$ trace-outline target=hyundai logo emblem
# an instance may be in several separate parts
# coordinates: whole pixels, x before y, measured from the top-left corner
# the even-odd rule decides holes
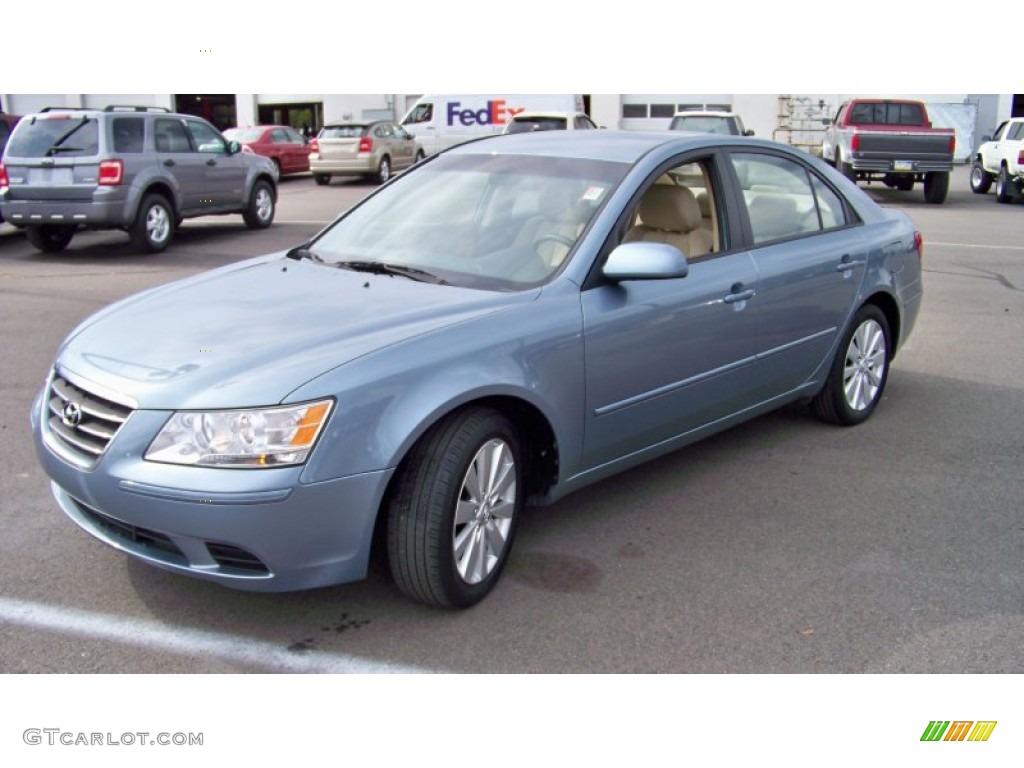
[[[81,421],[82,415],[81,409],[77,403],[73,401],[68,401],[63,408],[61,412],[61,419],[64,425],[73,428],[78,426]]]

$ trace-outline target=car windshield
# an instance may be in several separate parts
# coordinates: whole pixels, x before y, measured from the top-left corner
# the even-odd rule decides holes
[[[97,121],[92,117],[63,113],[33,117],[21,121],[11,138],[5,153],[12,157],[37,158],[48,156],[71,156],[94,155],[98,152],[99,133]]]
[[[629,169],[629,165],[604,161],[518,155],[462,154],[441,156],[398,177],[348,213],[307,247],[316,260],[350,268],[360,262],[421,271],[437,282],[480,289],[514,291],[541,285],[558,272],[596,211]]]
[[[341,126],[326,126],[321,130],[320,138],[325,138],[329,139],[336,138],[357,138],[362,136],[366,127],[362,125],[343,125]]]
[[[717,134],[735,134],[730,118],[718,116],[677,116],[671,121],[670,130],[689,131]]]
[[[518,133],[551,130],[565,130],[567,122],[565,118],[555,117],[535,117],[531,118],[515,119],[507,126],[506,133]]]
[[[262,135],[264,129],[258,128],[251,128],[247,129],[235,128],[224,130],[223,134],[226,139],[242,142],[257,142]]]

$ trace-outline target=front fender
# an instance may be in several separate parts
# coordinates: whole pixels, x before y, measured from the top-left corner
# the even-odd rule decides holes
[[[561,476],[574,470],[582,450],[584,387],[582,319],[578,290],[544,295],[535,300],[393,345],[339,367],[302,386],[288,397],[289,402],[332,396],[336,399],[335,409],[303,473],[302,482],[315,482],[396,467],[416,441],[445,415],[472,402],[490,398],[513,398],[533,406],[548,422],[559,445]]]

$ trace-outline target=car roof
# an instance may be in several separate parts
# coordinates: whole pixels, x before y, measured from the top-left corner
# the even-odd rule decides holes
[[[486,150],[504,154],[517,154],[590,160],[603,160],[633,164],[649,152],[664,145],[671,144],[673,150],[680,152],[730,144],[756,145],[786,149],[786,145],[761,139],[731,135],[672,131],[640,131],[602,130],[598,131],[550,131],[504,134],[477,139],[457,145],[445,153],[476,154]]]
[[[680,110],[675,113],[674,117],[692,116],[707,117],[711,116],[716,117],[733,117],[737,116],[737,113],[723,110]]]
[[[585,113],[577,111],[559,111],[547,110],[527,111],[523,111],[515,114],[511,119],[516,120],[544,118],[565,118],[579,116],[585,116]]]

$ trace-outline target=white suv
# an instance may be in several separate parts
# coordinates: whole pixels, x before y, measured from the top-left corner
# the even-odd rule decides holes
[[[718,134],[751,136],[755,134],[753,130],[745,129],[742,120],[736,113],[724,111],[706,111],[686,110],[675,113],[669,128],[671,130]]]
[[[599,128],[585,113],[572,111],[522,111],[513,116],[506,124],[503,130],[504,134],[554,130],[590,130]]]

